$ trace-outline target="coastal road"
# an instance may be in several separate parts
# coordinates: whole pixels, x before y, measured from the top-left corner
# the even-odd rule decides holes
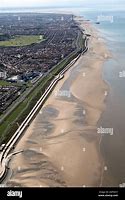
[[[46,90],[42,96],[36,104],[29,114],[20,126],[12,137],[6,145],[0,155],[0,165],[1,163],[0,172],[0,180],[2,180],[2,179],[5,174],[7,170],[7,166],[8,156],[11,151],[14,147],[14,146],[24,131],[29,125],[34,116],[38,110],[44,102],[47,97],[52,90],[55,85],[59,80],[63,78],[63,75],[58,75],[58,76],[54,78],[54,79]],[[11,157],[10,158],[11,160]]]
[[[50,94],[57,83],[57,82],[63,78],[65,73],[70,67],[74,65],[77,60],[78,60],[80,56],[86,52],[87,52],[88,48],[88,39],[86,36],[85,43],[85,48],[82,53],[81,53],[65,67],[52,81],[51,83],[45,91],[43,95],[41,97],[37,102],[36,104],[28,115],[19,127],[15,133],[11,138],[7,144],[6,144],[1,152],[0,157],[0,181],[1,183],[4,179],[7,173],[8,169],[8,164],[10,160],[13,155],[13,154],[17,154],[16,153],[12,153],[10,156],[11,151],[14,149],[15,145],[19,140],[22,135],[26,129],[30,124],[30,123],[36,115],[36,114],[39,110],[48,96]]]

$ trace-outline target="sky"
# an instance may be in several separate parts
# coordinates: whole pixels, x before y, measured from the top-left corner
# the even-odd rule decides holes
[[[96,4],[123,4],[125,1],[125,0],[0,0],[0,7],[33,7],[31,6],[37,7],[42,6],[40,7],[49,6],[77,6],[81,7],[80,6]]]

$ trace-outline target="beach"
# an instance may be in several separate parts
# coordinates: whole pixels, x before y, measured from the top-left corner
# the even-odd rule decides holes
[[[103,175],[105,168],[105,164],[100,151],[101,135],[97,133],[97,124],[101,116],[105,109],[105,100],[109,89],[107,84],[104,81],[102,77],[102,69],[104,62],[110,58],[111,56],[100,34],[91,23],[91,22],[84,20],[80,17],[76,17],[75,19],[86,33],[91,35],[89,38],[88,46],[89,48],[88,52],[81,56],[78,60],[66,73],[64,78],[60,80],[36,117],[26,131],[16,146],[15,151],[23,150],[23,152],[14,156],[10,163],[10,171],[8,177],[7,184],[8,186],[45,187],[54,187],[83,186],[81,187],[93,186],[97,187],[102,185]]]

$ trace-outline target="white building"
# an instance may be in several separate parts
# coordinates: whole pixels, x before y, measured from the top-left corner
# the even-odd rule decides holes
[[[0,72],[0,79],[6,79],[7,77],[7,72],[3,71],[5,72]]]
[[[62,15],[61,20],[62,21],[64,21],[64,17]]]

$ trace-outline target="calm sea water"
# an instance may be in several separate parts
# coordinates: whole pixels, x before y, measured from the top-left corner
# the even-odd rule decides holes
[[[105,166],[107,166],[107,170],[104,173],[103,185],[110,185],[117,186],[125,183],[125,11],[105,11],[101,12],[97,11],[90,11],[88,12],[81,12],[86,18],[91,19],[95,23],[99,15],[103,16],[103,21],[105,16],[106,21],[100,22],[100,24],[96,26],[101,32],[103,38],[104,38],[109,49],[112,53],[113,57],[104,64],[103,71],[103,79],[106,80],[109,85],[110,89],[109,94],[106,100],[106,109],[103,114],[98,124],[99,128],[101,126],[105,128],[113,128],[113,134],[112,136],[108,134],[103,134],[101,146],[102,153],[104,157],[105,162]],[[113,19],[113,22],[107,21],[108,17],[109,18]]]
[[[113,135],[104,134],[102,138],[101,149],[104,159],[106,168],[108,170],[104,171],[103,185],[110,186],[117,186],[120,184],[125,183],[125,11],[121,11],[116,8],[114,12],[113,10],[108,11],[102,8],[97,10],[96,8],[92,9],[91,8],[87,9],[77,8],[78,9],[72,8],[64,8],[62,9],[55,8],[51,9],[34,9],[29,11],[33,12],[45,12],[50,11],[54,12],[62,11],[62,13],[66,11],[71,11],[86,18],[91,20],[100,31],[103,38],[104,38],[109,49],[112,53],[113,57],[104,64],[103,71],[103,78],[108,84],[110,88],[108,96],[106,100],[106,109],[103,114],[98,124],[98,127],[103,126],[101,127],[108,128],[113,128]],[[19,8],[18,10],[7,10],[7,12],[20,12]],[[96,25],[95,22],[98,18],[101,24]],[[25,11],[26,12],[29,10],[25,9],[27,10],[22,9],[21,12]],[[5,12],[5,10],[0,10],[0,12]],[[120,77],[119,74],[122,76],[124,77]]]

